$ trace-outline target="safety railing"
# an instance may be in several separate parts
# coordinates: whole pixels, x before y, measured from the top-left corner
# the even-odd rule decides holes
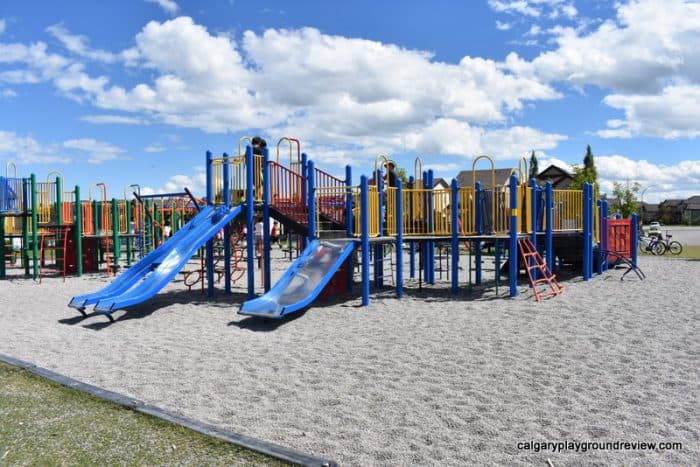
[[[583,215],[582,211],[583,205],[583,192],[580,190],[558,190],[553,190],[552,196],[553,200],[552,221],[552,227],[553,231],[577,231],[583,229]]]
[[[402,189],[403,217],[403,232],[405,236],[411,236],[424,235],[428,234],[431,230],[429,223],[430,220],[429,215],[430,197],[433,190],[420,188]]]
[[[35,206],[39,226],[49,224],[55,222],[56,194],[56,182],[36,182],[36,197],[37,205]]]
[[[344,180],[338,178],[322,170],[315,168],[314,179],[317,202],[316,209],[325,217],[335,223],[345,225],[344,211],[345,205],[345,193],[348,191]],[[325,194],[322,198],[317,195],[319,191]]]
[[[316,208],[316,225],[318,231],[326,230],[329,221],[337,225],[345,225],[346,221],[346,202],[348,194],[352,195],[352,189],[345,186],[335,187],[320,187],[315,190]]]
[[[298,173],[274,161],[269,161],[270,191],[270,206],[285,214],[292,214],[295,212],[302,215],[296,220],[301,220],[306,208],[304,181],[303,177]]]
[[[459,217],[458,221],[459,233],[461,235],[474,235],[477,231],[476,226],[475,191],[474,187],[463,187],[459,189],[458,198],[458,213]]]
[[[23,181],[21,178],[16,178],[0,177],[0,212],[20,213],[24,210],[22,191]]]
[[[229,177],[229,186],[231,203],[236,204],[241,200],[245,199],[245,191],[247,187],[247,173],[245,156],[227,156],[212,159],[212,184],[214,196],[213,205],[219,205],[223,204],[224,196],[224,165],[228,165]],[[259,155],[253,155],[253,186],[254,200],[260,203],[263,199],[263,156]]]
[[[380,227],[379,218],[380,214],[379,197],[379,193],[376,186],[370,185],[367,192],[368,202],[369,237],[378,237],[380,234]],[[348,187],[352,190],[353,204],[353,212],[354,226],[353,233],[355,237],[360,237],[362,232],[361,220],[362,216],[361,209],[361,193],[359,187]]]

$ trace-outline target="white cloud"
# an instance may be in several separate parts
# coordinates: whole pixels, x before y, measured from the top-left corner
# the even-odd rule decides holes
[[[694,86],[667,86],[659,95],[624,95],[616,94],[605,97],[604,101],[607,105],[624,111],[626,120],[615,119],[608,122],[608,129],[597,131],[598,135],[605,138],[616,137],[631,137],[641,135],[654,136],[669,139],[684,137],[692,138],[700,135],[700,85]]]
[[[557,49],[540,54],[531,62],[521,62],[515,53],[508,57],[506,64],[510,69],[537,76],[548,82],[558,80],[581,86],[593,84],[625,93],[657,92],[670,80],[687,80],[697,83],[700,79],[700,49],[694,45],[700,41],[700,4],[681,0],[633,0],[627,3],[618,5],[617,20],[606,20],[595,30],[590,33],[562,27],[554,29]]]
[[[0,34],[1,34],[5,31],[6,27],[6,20],[2,18],[0,18]]]
[[[510,0],[506,1],[496,0],[489,0],[488,3],[491,8],[496,11],[499,12],[515,14],[515,13],[533,17],[540,17],[540,11],[525,0]]]
[[[40,164],[59,163],[64,164],[70,162],[70,158],[60,155],[56,150],[55,146],[51,145],[42,144],[30,136],[20,136],[13,132],[0,131],[0,155],[12,159],[19,164],[27,164],[36,163]]]
[[[17,93],[14,90],[10,89],[3,89],[1,90],[0,91],[0,98],[5,98],[9,99],[17,97]]]
[[[63,147],[84,152],[88,155],[87,162],[91,164],[100,164],[106,161],[118,159],[124,150],[110,143],[95,140],[88,138],[69,140],[63,142]]]
[[[163,152],[167,149],[165,147],[159,144],[152,144],[143,149],[145,150],[144,151],[148,153],[156,153]]]
[[[506,31],[511,29],[512,28],[512,24],[510,23],[502,22],[497,20],[496,23],[496,28],[501,31]]]
[[[644,202],[659,202],[665,199],[683,199],[695,195],[700,195],[700,160],[686,160],[672,166],[657,164],[644,160],[633,160],[628,157],[619,155],[595,156],[595,163],[598,173],[601,190],[611,195],[614,183],[638,182],[643,188],[650,187],[645,193]]]
[[[49,27],[45,30],[61,42],[67,50],[79,56],[98,61],[108,63],[114,63],[117,59],[116,55],[106,51],[102,50],[91,49],[88,45],[89,41],[87,37],[80,35],[72,35],[62,24],[57,24]]]
[[[143,118],[127,116],[119,115],[87,115],[80,118],[84,121],[95,124],[114,124],[137,125],[142,125],[146,123]]]
[[[178,4],[172,0],[145,0],[146,2],[151,3],[155,3],[167,13],[171,15],[175,15],[178,12],[179,8]]]
[[[498,13],[503,13],[513,15],[522,15],[529,18],[539,18],[546,15],[549,19],[556,19],[562,17],[572,19],[577,16],[578,11],[574,6],[572,1],[558,0],[489,0],[488,4],[492,9]]]
[[[162,187],[156,188],[146,186],[141,188],[140,191],[142,195],[151,195],[161,193],[168,193],[183,192],[184,188],[188,188],[192,193],[196,197],[202,198],[206,196],[206,174],[198,167],[195,174],[191,176],[179,174],[171,177],[164,183]]]

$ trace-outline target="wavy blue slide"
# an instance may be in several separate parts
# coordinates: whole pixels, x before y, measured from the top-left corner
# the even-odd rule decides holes
[[[78,309],[83,315],[86,306],[97,303],[94,310],[106,315],[111,319],[111,313],[119,309],[142,302],[152,297],[174,278],[177,273],[188,261],[197,250],[227,224],[244,210],[244,206],[215,208],[207,205],[202,211],[164,243],[115,279],[112,283],[97,292],[74,297],[68,306]]]
[[[270,318],[278,318],[308,306],[321,292],[354,249],[354,242],[350,240],[329,240],[325,241],[313,240],[306,248],[301,255],[278,282],[263,296],[244,302],[239,310],[238,314]]]

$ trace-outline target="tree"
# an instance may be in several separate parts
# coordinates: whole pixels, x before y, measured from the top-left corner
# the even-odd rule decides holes
[[[409,177],[408,177],[406,168],[402,167],[400,167],[396,169],[396,171],[397,177],[402,181],[402,185],[404,188],[408,186]]]
[[[597,170],[594,163],[592,151],[590,145],[587,145],[587,150],[584,159],[584,166],[573,165],[573,180],[570,187],[571,189],[582,190],[584,183],[590,183],[595,184],[595,192],[598,196],[597,174]]]
[[[628,218],[637,211],[638,204],[636,200],[641,187],[639,183],[635,182],[630,185],[629,181],[625,184],[614,182],[613,196],[617,199],[618,204],[617,209],[623,218]],[[610,207],[611,213],[612,211],[612,207]]]
[[[528,179],[536,178],[539,172],[538,167],[538,162],[534,149],[531,154],[530,161],[529,160],[530,166]]]

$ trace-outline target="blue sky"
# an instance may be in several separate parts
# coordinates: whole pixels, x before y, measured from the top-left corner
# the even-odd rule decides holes
[[[363,1],[348,2],[240,0],[23,1],[7,0],[0,7],[0,163],[15,162],[20,176],[35,173],[41,181],[53,171],[61,171],[68,185],[80,185],[84,192],[99,181],[107,184],[110,196],[121,197],[129,184],[140,184],[145,192],[180,191],[185,186],[203,194],[204,151],[236,153],[240,137],[261,134],[273,149],[283,135],[301,139],[303,149],[323,170],[340,175],[349,163],[356,174],[371,172],[377,154],[388,154],[412,174],[416,155],[439,176],[449,179],[470,168],[475,155],[490,154],[498,167],[517,167],[519,158],[536,150],[541,169],[552,163],[566,167],[581,163],[588,143],[593,149],[602,191],[610,191],[614,182],[640,182],[648,202],[700,194],[700,4],[696,1],[669,0],[601,1],[597,0]]]

